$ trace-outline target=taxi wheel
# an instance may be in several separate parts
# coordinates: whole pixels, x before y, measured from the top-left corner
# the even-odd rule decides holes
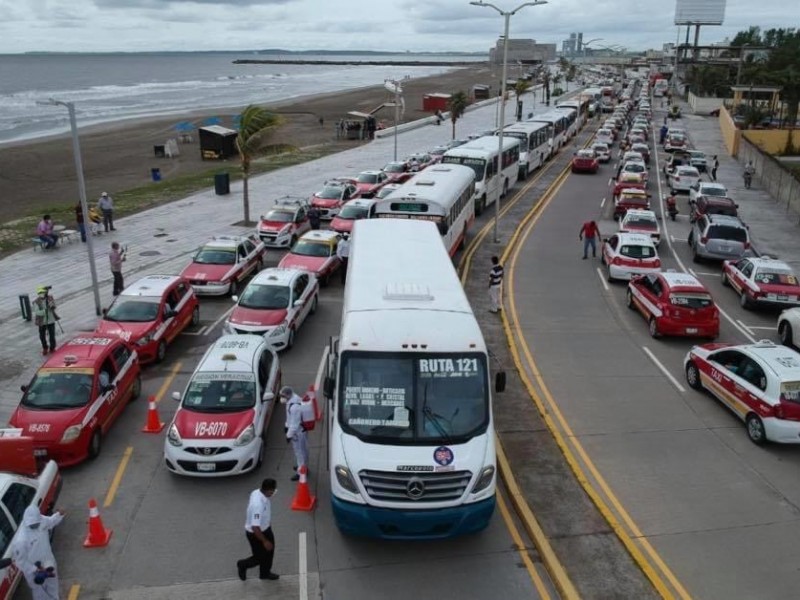
[[[614,280],[613,275],[612,277],[610,265],[607,265],[607,281],[609,282],[613,282]]]
[[[781,343],[786,346],[793,346],[793,334],[791,325],[786,321],[782,321],[779,326],[779,335]]]
[[[158,345],[155,359],[157,363],[162,363],[166,355],[166,344],[164,340],[161,340]]]
[[[317,310],[318,304],[318,295],[315,295],[312,301],[312,303],[309,311],[311,315],[312,314],[315,314]]]
[[[689,362],[686,366],[685,374],[688,385],[692,388],[696,390],[702,389],[702,386],[699,371],[697,367],[694,362]]]
[[[763,422],[760,417],[754,414],[749,414],[746,419],[746,428],[749,439],[754,443],[758,445],[763,445],[767,440]]]
[[[657,322],[655,318],[651,317],[649,321],[649,327],[648,327],[651,337],[655,338],[660,337],[660,333],[658,330],[658,326]]]
[[[193,311],[192,314],[191,324],[192,326],[196,326],[200,323],[199,307],[196,306]]]
[[[289,334],[287,339],[286,348],[287,350],[292,348],[294,344],[295,332],[295,331],[292,327],[289,331]]]
[[[629,309],[634,310],[635,310],[635,306],[633,302],[633,297],[630,288],[627,290],[626,297],[626,305]]]
[[[505,198],[507,195],[509,187],[508,182],[508,180],[504,180],[503,189],[502,193],[501,198]]]
[[[330,281],[330,273],[325,273],[327,274],[323,275],[319,278],[320,286],[325,287],[329,285]]]
[[[96,429],[93,433],[91,438],[89,442],[88,451],[88,455],[89,459],[95,459],[100,453],[102,445],[101,434],[100,430]]]
[[[730,283],[727,275],[725,271],[723,271],[721,275],[721,282],[724,287],[730,287]]]
[[[238,281],[234,280],[232,280],[229,287],[229,294],[230,296],[237,295],[239,290],[238,289]]]
[[[263,433],[262,433],[260,446],[258,455],[254,470],[260,469],[263,463],[265,451],[265,442]]]
[[[290,242],[290,247],[293,247],[295,244],[297,240],[297,236],[296,235],[292,235]]]
[[[142,388],[141,377],[137,376],[133,383],[130,401],[136,400],[140,397]]]
[[[740,304],[743,309],[750,309],[751,307],[751,303],[746,293],[742,292],[740,296]]]

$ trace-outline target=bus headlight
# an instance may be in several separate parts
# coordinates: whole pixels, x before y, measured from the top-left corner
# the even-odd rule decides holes
[[[349,492],[356,494],[358,493],[358,489],[348,468],[338,464],[335,468],[335,472],[339,485]]]
[[[177,426],[173,423],[168,430],[167,439],[171,445],[178,447],[182,446],[182,440],[179,434]]]
[[[62,436],[61,443],[64,444],[70,443],[77,439],[80,435],[82,429],[82,425],[74,425],[67,428]]]
[[[495,472],[495,466],[485,466],[482,470],[480,475],[472,491],[473,494],[483,491],[485,489],[492,483]]]
[[[249,444],[255,437],[255,430],[253,425],[251,424],[238,436],[234,443],[235,446],[243,446]]]

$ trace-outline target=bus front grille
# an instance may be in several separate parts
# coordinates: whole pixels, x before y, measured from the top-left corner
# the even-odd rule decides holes
[[[400,472],[364,470],[359,473],[361,482],[370,498],[380,501],[393,502],[434,502],[451,501],[460,499],[466,491],[472,476],[471,471],[427,472]]]

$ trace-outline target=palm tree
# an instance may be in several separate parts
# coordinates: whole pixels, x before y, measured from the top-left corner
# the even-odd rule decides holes
[[[522,105],[521,96],[527,92],[531,87],[531,83],[527,80],[522,79],[518,79],[513,87],[514,92],[516,96],[517,104],[517,121],[520,121],[522,117]]]
[[[558,86],[554,89],[560,90],[560,87],[558,87],[562,80],[562,75],[561,73],[557,73],[557,74],[551,77],[551,81],[554,86]],[[549,85],[548,87],[548,106],[549,104],[549,95],[550,97]],[[560,91],[563,93],[563,90]]]
[[[549,106],[550,104],[550,91],[551,75],[549,69],[545,66],[543,69],[541,76],[541,80],[544,86],[546,105]]]
[[[240,156],[243,181],[243,199],[244,225],[252,224],[250,220],[249,191],[249,177],[252,161],[260,155],[267,153],[271,147],[264,143],[267,136],[277,127],[282,124],[283,120],[280,116],[256,105],[250,105],[244,109],[241,115],[238,135],[236,141],[236,146]]]
[[[455,129],[457,120],[462,117],[469,103],[467,95],[464,91],[458,91],[452,94],[448,102],[448,107],[452,124],[452,139],[455,139]]]

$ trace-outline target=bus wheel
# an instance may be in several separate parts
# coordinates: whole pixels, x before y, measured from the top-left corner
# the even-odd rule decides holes
[[[486,198],[484,196],[479,199],[475,209],[476,215],[480,216],[483,212],[485,207]]]
[[[504,198],[507,196],[508,190],[508,179],[504,180],[502,196],[500,197]]]

